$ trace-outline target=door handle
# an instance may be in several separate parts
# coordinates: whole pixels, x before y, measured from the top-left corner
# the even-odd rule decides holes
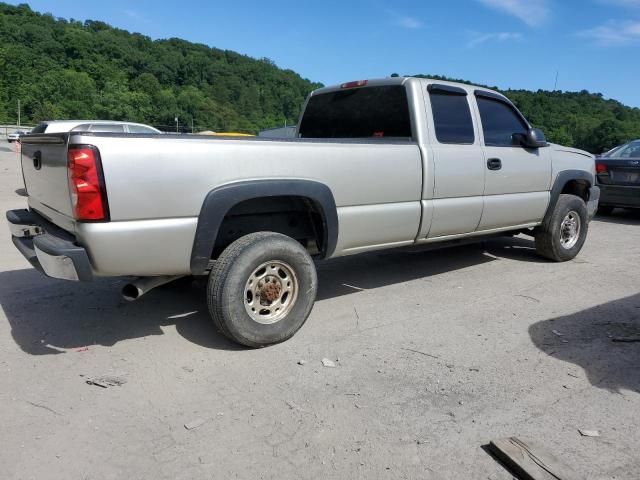
[[[487,160],[487,169],[495,171],[495,170],[499,170],[502,168],[502,164],[501,159],[497,158],[491,158]]]
[[[35,170],[39,170],[42,168],[42,164],[41,151],[35,151],[33,155],[32,162],[33,160],[33,165]]]

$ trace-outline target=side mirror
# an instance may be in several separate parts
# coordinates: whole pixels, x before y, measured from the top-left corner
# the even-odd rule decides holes
[[[539,129],[531,128],[525,133],[517,133],[513,135],[514,144],[522,146],[526,148],[541,148],[549,146],[543,132]]]

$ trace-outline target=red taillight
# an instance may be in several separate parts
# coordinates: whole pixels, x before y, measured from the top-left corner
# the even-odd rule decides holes
[[[358,81],[353,81],[345,83],[340,86],[344,89],[348,88],[352,88],[365,86],[368,84],[368,80],[360,80]]]
[[[97,151],[93,146],[71,146],[68,151],[68,176],[74,217],[81,221],[95,221],[108,220],[108,210],[102,173]]]
[[[595,167],[596,165],[596,173],[600,174],[605,173],[607,173],[607,167],[604,163],[600,162],[596,162]]]

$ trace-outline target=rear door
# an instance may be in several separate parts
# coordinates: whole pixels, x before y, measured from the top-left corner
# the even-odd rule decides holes
[[[432,114],[428,116],[430,143],[432,153],[434,178],[431,222],[427,237],[432,238],[469,233],[476,230],[482,214],[485,177],[484,160],[476,123],[472,114],[467,90],[459,87],[437,84],[429,84],[425,93],[427,108]]]
[[[498,95],[491,92],[476,90],[475,95],[482,129],[485,173],[486,173],[483,213],[478,230],[488,230],[533,224],[542,220],[549,204],[551,181],[551,157],[549,148],[541,148],[533,149],[525,148],[514,142],[513,134],[526,133],[529,127],[528,123],[510,102]]]

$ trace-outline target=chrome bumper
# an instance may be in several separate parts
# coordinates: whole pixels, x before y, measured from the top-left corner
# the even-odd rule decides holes
[[[12,236],[12,240],[15,246],[34,267],[49,277],[75,281],[89,281],[93,279],[93,273],[87,252],[83,247],[77,245],[73,236],[67,232],[56,227],[34,212],[26,210],[11,210],[6,213],[7,219]]]
[[[588,216],[589,220],[593,219],[596,213],[598,205],[600,198],[600,189],[597,185],[590,188],[589,200],[587,203]]]

